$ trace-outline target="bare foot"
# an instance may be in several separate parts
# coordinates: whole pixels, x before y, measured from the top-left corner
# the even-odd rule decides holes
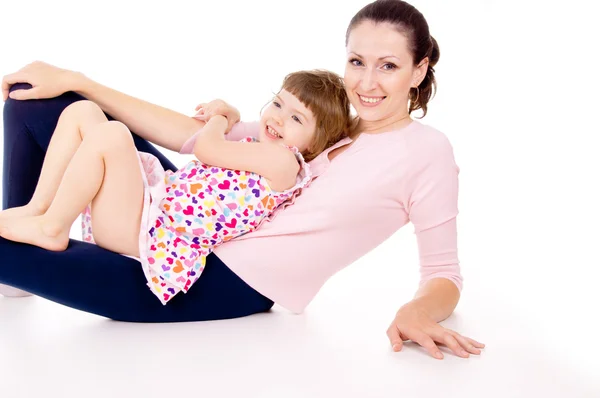
[[[0,236],[6,239],[29,244],[53,251],[62,251],[67,248],[69,241],[69,229],[57,228],[49,225],[43,216],[34,216],[32,217],[18,217],[3,219],[0,225]]]
[[[25,297],[32,296],[32,294],[28,292],[20,290],[10,286],[0,284],[0,295],[7,297],[15,298],[20,297]]]
[[[0,221],[5,219],[17,217],[21,217],[36,216],[44,214],[44,210],[41,209],[41,207],[31,204],[28,204],[24,206],[15,207],[0,211]]]

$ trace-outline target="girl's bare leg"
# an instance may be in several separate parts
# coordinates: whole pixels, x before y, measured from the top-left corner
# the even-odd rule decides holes
[[[46,212],[42,215],[5,218],[0,227],[0,236],[10,240],[31,244],[50,250],[58,251],[65,250],[68,244],[70,227],[87,205],[92,202],[92,219],[94,239],[98,245],[117,253],[139,256],[138,239],[143,202],[143,182],[138,155],[132,136],[126,126],[119,122],[111,121],[90,127],[65,172],[55,197]]]
[[[69,163],[79,147],[88,128],[101,123],[107,122],[107,118],[99,106],[92,102],[86,100],[76,102],[68,106],[61,114],[56,128],[49,145],[44,161],[39,180],[32,198],[27,205],[8,209],[0,212],[0,220],[7,218],[14,217],[41,215],[48,209],[57,191]]]

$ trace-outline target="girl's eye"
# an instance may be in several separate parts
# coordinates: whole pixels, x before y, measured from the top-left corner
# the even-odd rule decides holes
[[[281,106],[277,101],[273,101],[273,103],[275,107],[280,108]]]
[[[359,60],[355,58],[354,58],[349,61],[352,65],[357,66],[361,66],[362,64],[363,63]]]
[[[302,124],[302,123],[298,117],[294,115],[292,117],[293,120],[300,124]]]
[[[395,64],[391,63],[387,63],[383,65],[383,69],[386,70],[393,70],[397,68],[397,66]]]

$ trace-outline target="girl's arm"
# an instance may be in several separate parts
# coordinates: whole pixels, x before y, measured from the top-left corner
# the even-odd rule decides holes
[[[294,154],[283,146],[260,143],[250,143],[227,141],[224,136],[227,128],[227,118],[218,115],[211,118],[198,136],[194,145],[194,154],[202,163],[224,168],[254,172],[267,179],[271,188],[276,191],[282,191],[290,188],[296,183],[296,176],[300,167]]]

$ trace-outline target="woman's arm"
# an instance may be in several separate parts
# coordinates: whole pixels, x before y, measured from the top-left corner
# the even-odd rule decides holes
[[[74,91],[96,103],[108,114],[127,125],[136,134],[151,142],[174,151],[178,151],[186,140],[205,124],[205,121],[197,119],[125,94],[100,84],[87,77],[81,73],[61,68],[42,62],[34,62],[14,73],[4,76],[2,83],[3,99],[8,99],[10,85],[19,82],[32,84],[31,90],[15,90],[10,94],[11,98],[19,100],[49,98],[58,96],[68,91]]]
[[[458,356],[467,357],[471,354],[479,354],[484,345],[469,338],[463,336],[455,331],[442,327],[439,323],[451,315],[458,303],[460,296],[460,287],[462,283],[456,252],[456,220],[452,219],[442,224],[416,233],[419,247],[421,266],[421,283],[413,299],[399,309],[394,320],[387,331],[394,351],[402,350],[403,341],[410,339],[427,349],[431,355],[439,359],[443,357],[436,343],[444,344]]]
[[[271,188],[276,191],[281,191],[291,188],[295,183],[299,165],[293,153],[280,145],[257,143],[249,143],[229,141],[225,140],[225,133],[227,126],[227,119],[219,115],[211,118],[199,134],[194,145],[194,155],[205,164],[236,170],[243,170],[257,173],[267,179]]]
[[[74,72],[72,80],[72,90],[99,105],[103,111],[125,124],[136,134],[149,141],[163,147],[177,152],[188,138],[205,125],[205,122],[152,103],[136,98],[113,89],[96,82],[80,73]]]
[[[434,278],[421,285],[410,304],[418,307],[429,315],[432,320],[436,322],[441,322],[450,316],[456,307],[459,301],[460,293],[455,283],[448,279],[444,278]]]
[[[407,189],[403,201],[415,230],[419,252],[421,280],[419,288],[414,298],[399,309],[387,333],[394,351],[401,351],[404,340],[412,340],[425,348],[435,358],[442,359],[443,356],[436,343],[445,345],[460,357],[467,357],[471,354],[479,354],[484,345],[442,326],[438,323],[451,315],[458,302],[463,279],[461,275],[457,251],[458,179],[459,170],[455,162],[452,147],[445,136],[437,135],[438,141],[429,141],[422,156],[418,157],[414,167],[415,173]]]

